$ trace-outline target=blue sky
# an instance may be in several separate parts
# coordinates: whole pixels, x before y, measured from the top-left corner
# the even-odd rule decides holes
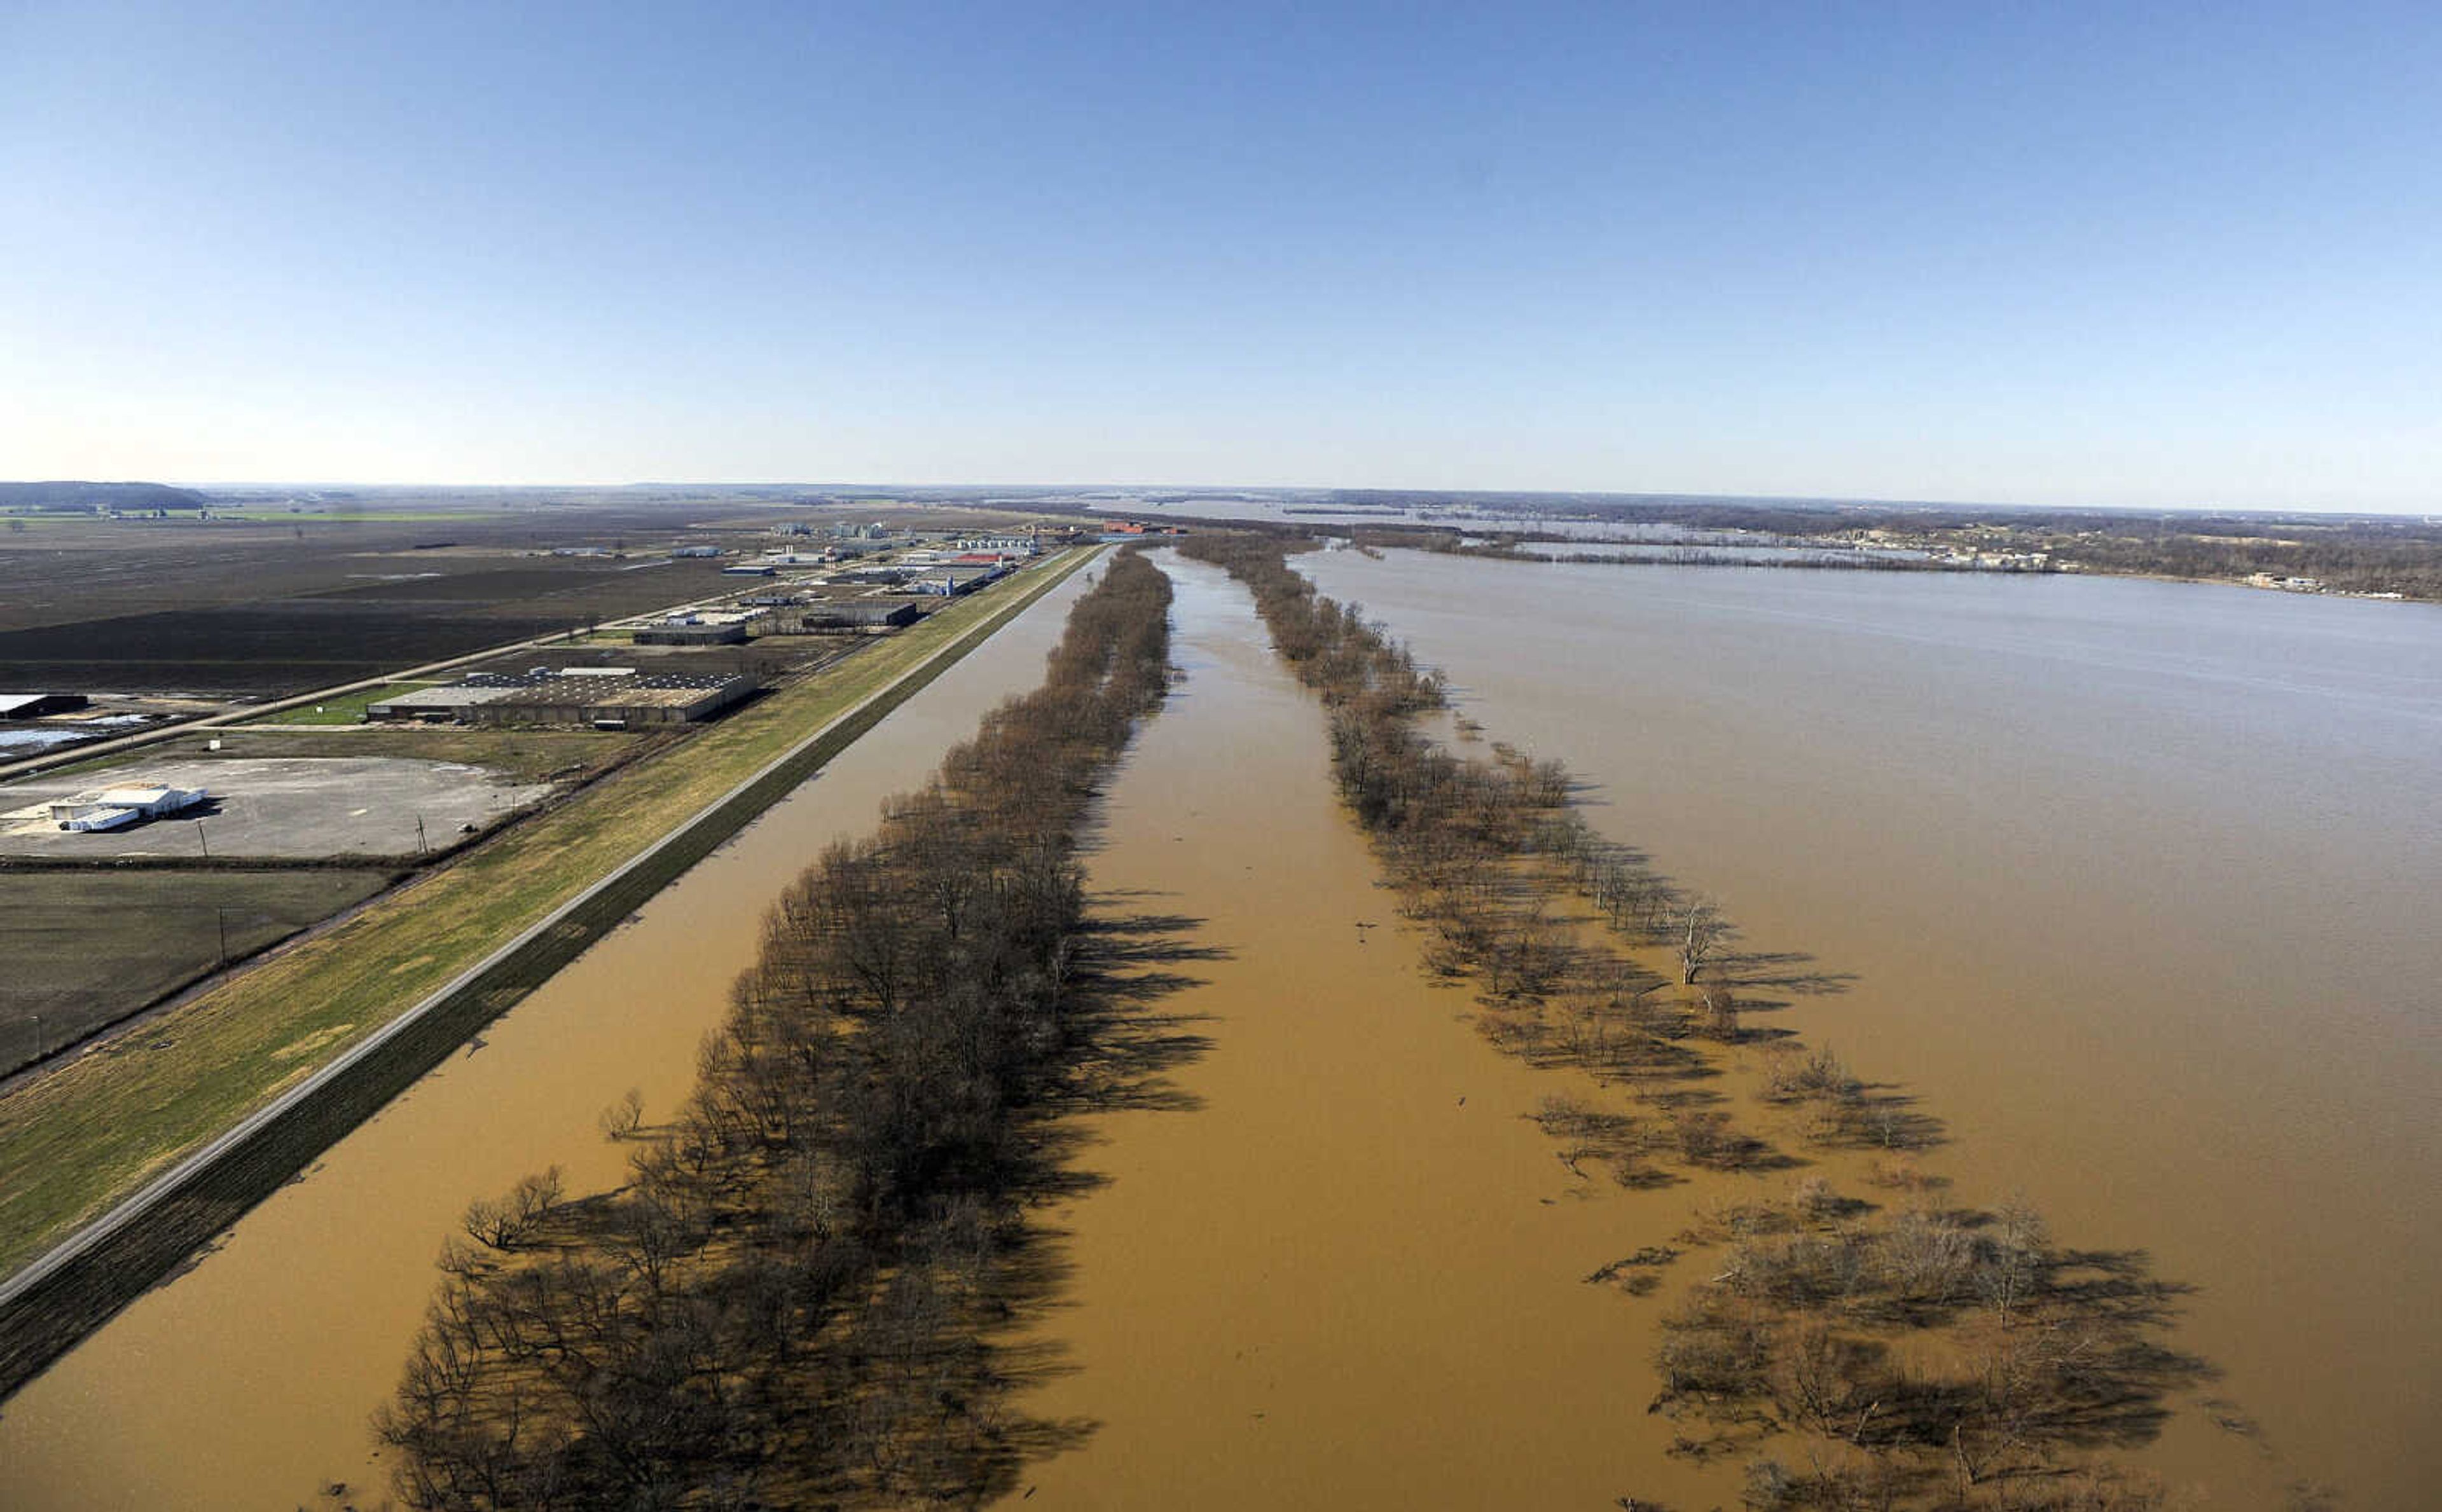
[[[1754,493],[2108,504],[2442,510],[2442,7],[1084,6],[9,5],[0,0],[0,476],[542,483],[652,480],[1211,483]]]

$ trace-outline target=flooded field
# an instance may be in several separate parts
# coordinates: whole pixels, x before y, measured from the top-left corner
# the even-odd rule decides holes
[[[1872,1076],[1907,1082],[1957,1136],[1935,1162],[1969,1196],[2025,1192],[2068,1243],[2148,1248],[2161,1274],[2200,1286],[2178,1340],[2227,1371],[2214,1391],[2262,1425],[2251,1441],[2183,1412],[2145,1463],[2220,1505],[2277,1505],[2288,1482],[2329,1483],[2358,1508],[2425,1505],[2442,1456],[2425,1425],[2442,1390],[2442,1219],[2432,1197],[2442,1171],[2442,1055],[2434,1038],[2442,964],[2442,611],[2124,580],[1775,574],[1552,566],[1345,553],[1300,558],[1326,592],[1362,604],[1454,677],[1462,709],[1499,737],[1568,760],[1588,782],[1592,819],[1687,885],[1717,894],[1758,949],[1808,951],[1853,989],[1790,1011],[1789,1024]]]
[[[388,1489],[366,1423],[392,1388],[436,1280],[431,1262],[470,1198],[496,1195],[522,1175],[557,1162],[573,1193],[617,1183],[625,1155],[601,1138],[596,1116],[635,1086],[649,1119],[667,1111],[692,1084],[696,1042],[722,1014],[731,979],[753,958],[764,907],[828,842],[869,830],[884,797],[910,787],[1005,694],[1033,685],[1084,574],[1060,587],[890,716],[828,767],[485,1032],[484,1038],[333,1149],[312,1171],[252,1212],[193,1270],[148,1295],[9,1401],[0,1418],[0,1500],[10,1508],[248,1508],[378,1503]]]

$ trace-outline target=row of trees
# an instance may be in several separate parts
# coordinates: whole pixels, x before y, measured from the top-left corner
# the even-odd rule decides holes
[[[1698,1233],[1722,1261],[1665,1323],[1655,1410],[1709,1422],[1712,1440],[1681,1439],[1690,1453],[1727,1448],[1749,1456],[1746,1502],[1757,1507],[2138,1508],[2159,1504],[2159,1488],[2099,1461],[2097,1451],[2150,1440],[2166,1415],[2165,1396],[2206,1378],[2208,1367],[2161,1344],[2183,1289],[2153,1279],[2141,1255],[2062,1249],[2024,1208],[1961,1209],[1897,1154],[1877,1170],[1901,1199],[1887,1211],[1807,1177],[1786,1205],[1737,1207]],[[1464,756],[1426,737],[1416,716],[1442,703],[1440,681],[1359,612],[1318,594],[1271,538],[1198,537],[1183,550],[1226,568],[1250,588],[1282,655],[1326,704],[1339,785],[1428,939],[1428,964],[1479,984],[1484,1026],[1499,1045],[1540,1065],[1574,1066],[1634,1093],[1629,1109],[1556,1097],[1537,1116],[1574,1173],[1597,1163],[1629,1188],[1671,1184],[1674,1169],[1759,1170],[1800,1164],[1735,1124],[1707,1083],[1723,1076],[1728,1046],[1762,1052],[1756,1099],[1813,1151],[1920,1149],[1940,1139],[1940,1125],[1830,1054],[1746,1022],[1766,985],[1803,986],[1780,959],[1742,955],[1720,908],[1669,884],[1634,852],[1596,837],[1572,806],[1567,770],[1495,744],[1486,756]],[[1588,1278],[1644,1296],[1679,1251],[1650,1247]],[[1802,1447],[1795,1466],[1759,1452],[1777,1434]]]
[[[635,1140],[629,1185],[610,1196],[564,1203],[554,1173],[469,1210],[466,1243],[445,1253],[443,1283],[379,1433],[397,1451],[396,1490],[415,1508],[731,1506],[977,1499],[1005,1482],[1019,1454],[1047,1430],[1006,1410],[1007,1372],[982,1339],[1030,1284],[1018,1202],[1048,1167],[1045,1117],[1082,1046],[1076,1012],[1084,890],[1073,848],[1099,779],[1166,688],[1168,578],[1131,551],[1077,605],[1040,690],[998,706],[924,787],[889,804],[877,834],[827,851],[769,914],[757,962],[736,982],[727,1021],[702,1044],[697,1087],[671,1120],[647,1129],[633,1102],[605,1113],[606,1133]]]
[[[1404,912],[1427,929],[1429,963],[1447,975],[1479,977],[1495,1036],[1542,1063],[1572,1059],[1605,1076],[1685,1072],[1690,1061],[1673,1047],[1691,1038],[1740,1039],[1738,992],[1721,964],[1732,932],[1718,908],[1673,886],[1633,851],[1599,838],[1569,801],[1575,783],[1565,765],[1495,744],[1485,756],[1463,756],[1425,735],[1416,716],[1445,704],[1442,680],[1353,606],[1342,608],[1288,567],[1280,545],[1261,537],[1200,536],[1180,549],[1224,567],[1250,588],[1281,655],[1326,704],[1335,779],[1402,895]],[[1569,910],[1590,903],[1622,940],[1674,950],[1679,988],[1576,927]],[[1563,1032],[1568,1018],[1598,1020],[1583,1035]]]

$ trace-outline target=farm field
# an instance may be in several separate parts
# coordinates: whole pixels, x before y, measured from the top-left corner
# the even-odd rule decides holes
[[[0,957],[10,965],[0,976],[0,1075],[13,1071],[36,1058],[38,1031],[44,1047],[54,1049],[152,1002],[220,965],[224,927],[228,956],[249,955],[378,891],[392,880],[384,870],[330,868],[261,871],[54,871],[0,875]]]
[[[637,571],[579,565],[543,574],[515,573],[489,586],[497,597],[453,593],[424,582],[338,590],[189,610],[164,610],[0,632],[0,660],[25,685],[111,692],[191,692],[267,697],[292,694],[473,652],[491,645],[586,628],[595,621],[641,611],[720,591],[719,572],[690,561]]]
[[[11,685],[101,694],[193,695],[218,700],[287,696],[479,651],[486,647],[548,636],[590,637],[603,622],[738,591],[718,557],[670,557],[676,544],[757,551],[786,538],[781,533],[871,518],[875,510],[715,492],[578,498],[542,492],[529,498],[479,491],[401,491],[357,511],[286,513],[245,503],[235,517],[147,520],[49,517],[22,532],[0,533],[0,662]],[[884,512],[901,525],[986,530],[1005,518],[993,512],[901,504]]]

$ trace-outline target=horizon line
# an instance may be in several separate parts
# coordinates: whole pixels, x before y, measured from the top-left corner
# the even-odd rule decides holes
[[[150,483],[199,491],[240,488],[483,490],[496,492],[669,489],[788,489],[833,491],[866,488],[885,491],[958,491],[1266,494],[1394,493],[1461,499],[1568,499],[1815,505],[1838,508],[1964,509],[2130,515],[2164,514],[2438,519],[2442,511],[2407,507],[2245,506],[2209,503],[2180,504],[2043,503],[1995,500],[1906,499],[1846,494],[1764,494],[1651,490],[1472,487],[1456,488],[1381,484],[1060,482],[1056,483],[967,482],[635,480],[623,482],[488,483],[328,479],[122,480],[48,479],[27,483],[137,484]]]

